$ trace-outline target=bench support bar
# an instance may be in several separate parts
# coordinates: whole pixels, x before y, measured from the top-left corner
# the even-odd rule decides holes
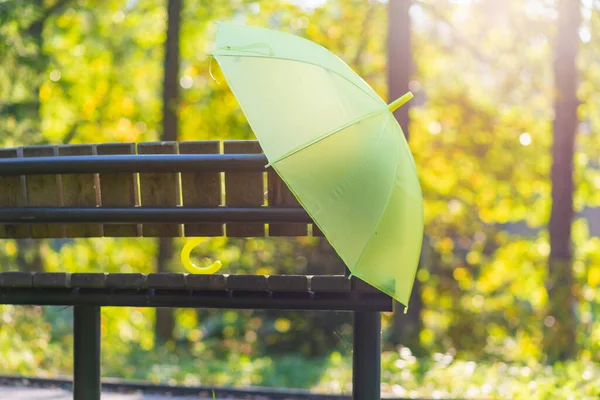
[[[74,306],[74,313],[73,323],[74,333],[74,369],[73,396],[74,400],[100,400],[101,392],[101,379],[100,358],[101,354],[100,343],[100,307],[94,306]]]
[[[381,340],[381,317],[380,312],[354,312],[353,363],[353,400],[376,400],[380,399]]]
[[[362,293],[358,296],[354,293],[288,293],[278,292],[273,294],[266,292],[220,291],[163,290],[159,289],[84,289],[80,288],[64,289],[26,288],[0,288],[0,304],[31,305],[54,305],[87,307],[98,306],[147,307],[208,308],[255,309],[310,310],[365,311],[392,311],[392,299],[383,293]]]

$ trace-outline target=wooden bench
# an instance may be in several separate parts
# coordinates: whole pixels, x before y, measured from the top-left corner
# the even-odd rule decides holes
[[[163,237],[193,237],[216,236],[242,237],[285,236],[323,236],[280,178],[271,169],[264,169],[267,162],[257,141],[199,141],[195,142],[112,143],[93,145],[44,146],[0,149],[0,238]],[[57,273],[8,271],[0,273],[0,303],[24,305],[57,305],[74,306],[74,399],[100,399],[100,306],[111,306],[329,310],[354,312],[353,398],[363,400],[380,399],[380,311],[392,311],[392,299],[358,279],[349,279],[343,270],[336,276],[274,275],[196,275],[181,273],[125,274],[90,273]]]

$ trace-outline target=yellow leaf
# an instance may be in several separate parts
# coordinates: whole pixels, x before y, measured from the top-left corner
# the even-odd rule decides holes
[[[591,266],[588,272],[588,276],[587,280],[589,285],[593,287],[600,285],[600,266],[598,265],[594,265],[596,266]]]
[[[278,332],[283,333],[287,332],[290,328],[291,324],[290,320],[283,318],[278,318],[275,322],[275,328]]]
[[[43,83],[41,87],[39,93],[39,95],[40,101],[44,102],[48,100],[50,97],[52,93],[51,85],[47,83]]]
[[[453,274],[454,278],[458,281],[464,280],[467,276],[467,271],[465,268],[461,267],[455,269]]]

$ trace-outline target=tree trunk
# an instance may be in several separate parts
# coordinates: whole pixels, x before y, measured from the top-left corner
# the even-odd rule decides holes
[[[43,272],[44,268],[39,244],[37,240],[33,239],[17,239],[16,241],[17,247],[16,262],[20,271],[35,272]]]
[[[163,87],[163,130],[162,141],[176,141],[178,137],[178,117],[177,110],[179,85],[178,87],[179,65],[179,46],[182,0],[168,0],[168,16],[167,35],[165,45],[164,74]],[[173,309],[167,308],[157,308],[156,315],[155,336],[158,341],[168,341],[173,339],[173,333],[175,325],[175,321]],[[173,255],[173,244],[171,238],[160,238],[157,260],[157,272],[167,272],[169,263]]]
[[[388,63],[388,103],[405,94],[409,89],[409,85],[412,71],[411,32],[411,25],[409,11],[412,0],[390,0],[388,6],[388,49],[387,53]],[[403,130],[405,135],[408,137],[409,110],[410,102],[397,109],[394,113]]]
[[[163,132],[162,139],[166,141],[176,141],[178,137],[178,115],[177,110],[179,91],[178,79],[179,73],[179,47],[182,0],[168,0],[168,16],[167,35],[165,45],[164,74],[163,81],[163,102],[162,106],[163,122]]]
[[[548,265],[548,274],[547,287],[549,299],[548,315],[544,321],[547,329],[544,336],[545,352],[550,362],[572,358],[576,351],[576,334],[575,303],[573,294],[572,249],[571,226],[573,218],[573,159],[575,138],[578,121],[577,112],[578,101],[576,93],[577,85],[576,59],[578,44],[578,31],[580,23],[580,4],[578,0],[560,0],[558,4],[558,28],[555,45],[554,68],[554,81],[555,85],[553,139],[552,151],[553,161],[551,172],[552,196],[552,205],[549,228],[551,250]]]
[[[389,0],[388,8],[388,101],[390,102],[408,92],[412,69],[411,34],[411,27],[409,11],[412,0]],[[389,339],[391,345],[403,345],[418,353],[420,345],[419,334],[422,328],[421,316],[422,304],[419,281],[415,280],[410,300],[408,312],[404,315],[404,307],[398,303],[394,313],[392,330]],[[394,114],[408,140],[409,112],[410,102],[395,111]]]

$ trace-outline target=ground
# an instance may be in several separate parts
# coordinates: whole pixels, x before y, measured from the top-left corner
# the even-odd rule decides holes
[[[7,399],[9,398],[23,400],[72,400],[72,392],[61,389],[34,388],[14,387],[10,387],[0,386],[0,398]],[[195,400],[213,400],[213,399],[193,397],[192,396],[180,397],[171,397],[160,395],[154,395],[137,393],[131,394],[103,393],[102,400],[189,400],[193,398]]]

